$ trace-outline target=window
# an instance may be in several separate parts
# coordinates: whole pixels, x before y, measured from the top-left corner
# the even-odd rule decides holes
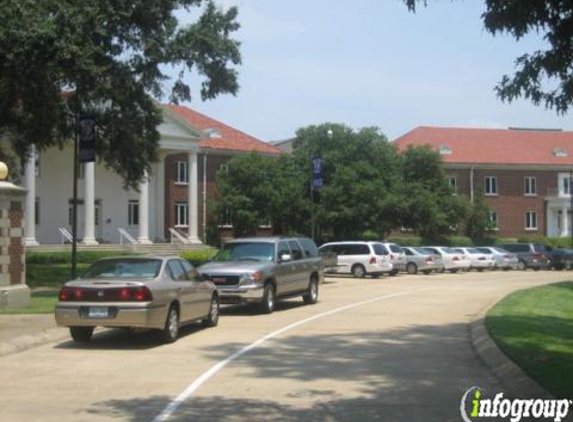
[[[536,178],[534,177],[525,177],[525,181],[524,192],[525,196],[536,196],[537,192],[536,191]]]
[[[180,184],[187,184],[189,181],[188,162],[186,161],[177,161],[176,164],[176,168],[175,183]]]
[[[496,230],[498,229],[498,215],[496,211],[490,211],[489,214],[489,221],[493,229]]]
[[[37,197],[35,199],[35,224],[38,225],[40,224],[40,199],[41,198]]]
[[[35,163],[35,176],[38,177],[40,176],[40,152],[36,150],[35,151],[34,153],[35,157],[34,161]]]
[[[368,255],[370,254],[370,250],[367,244],[344,244],[340,246],[342,250],[339,254],[340,255]]]
[[[570,185],[571,187],[571,178],[568,176],[563,178],[563,194],[565,195],[569,195],[571,192]]]
[[[290,255],[290,250],[288,245],[287,242],[283,241],[280,241],[277,248],[278,253],[277,254],[279,261],[283,255]]]
[[[139,225],[139,201],[137,200],[129,200],[128,203],[128,225],[132,226],[136,226]]]
[[[296,241],[292,240],[288,242],[288,246],[289,245],[292,252],[292,256],[293,260],[299,260],[303,259],[303,255],[302,250]]]
[[[188,261],[184,260],[180,260],[180,262],[184,269],[186,273],[189,280],[197,281],[197,272],[195,269]]]
[[[497,177],[493,176],[486,176],[485,179],[485,190],[484,188],[485,195],[491,195],[493,196],[498,194],[497,183]]]
[[[219,166],[219,171],[226,173],[228,173],[228,168],[229,170],[228,163],[224,163]]]
[[[528,230],[537,230],[537,217],[536,212],[532,211],[527,211],[525,214],[525,229]]]
[[[187,274],[179,260],[170,260],[168,263],[168,267],[171,278],[176,281],[184,281],[189,279]]]
[[[306,256],[309,257],[316,257],[319,255],[318,252],[318,248],[317,248],[315,243],[311,240],[306,238],[300,238],[299,242],[303,248]]]
[[[448,179],[449,186],[451,187],[455,195],[456,193],[457,195],[457,177],[455,176],[449,176]]]
[[[220,226],[225,227],[232,227],[231,211],[230,207],[226,206],[221,213]]]
[[[188,225],[188,204],[185,202],[179,202],[175,204],[175,226],[178,227],[187,227]]]

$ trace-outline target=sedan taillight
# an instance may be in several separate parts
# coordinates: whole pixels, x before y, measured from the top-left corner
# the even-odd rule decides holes
[[[152,294],[148,287],[144,286],[139,286],[116,288],[100,289],[94,288],[64,287],[60,291],[59,300],[63,302],[104,302],[147,302],[153,300]]]
[[[458,256],[454,256],[452,260],[453,261],[459,261],[459,260]]]
[[[433,258],[431,257],[426,257],[425,261],[429,263],[432,262],[433,262]]]
[[[371,257],[369,261],[369,264],[376,264],[376,259],[375,257]]]

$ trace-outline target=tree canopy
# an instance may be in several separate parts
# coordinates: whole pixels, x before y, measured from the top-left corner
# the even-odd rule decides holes
[[[493,35],[507,33],[519,39],[532,32],[542,34],[548,46],[546,49],[535,51],[518,57],[515,62],[517,70],[513,76],[504,75],[496,88],[499,97],[510,102],[522,96],[530,100],[536,105],[542,104],[561,113],[566,113],[573,104],[573,2],[569,0],[534,1],[514,0],[485,0],[486,10],[482,15],[485,28]],[[427,5],[427,0],[403,0],[411,11],[415,11],[419,4]]]
[[[210,0],[132,0],[126,1],[104,0],[5,0],[0,3],[0,15],[4,18],[0,30],[0,135],[10,140],[14,151],[22,158],[26,157],[33,143],[41,150],[70,140],[75,129],[75,119],[78,113],[88,113],[97,119],[96,151],[109,168],[113,168],[129,186],[135,186],[155,159],[159,140],[158,125],[161,121],[161,114],[154,101],[168,94],[171,102],[191,100],[190,76],[201,81],[200,95],[204,99],[211,99],[222,93],[236,94],[238,87],[236,66],[241,62],[239,43],[230,37],[239,27],[236,8],[221,9]],[[191,11],[196,18],[191,24],[181,25],[175,12],[183,10]],[[168,73],[171,68],[178,72],[175,80],[170,80]]]
[[[364,128],[356,131],[342,124],[327,123],[298,129],[293,145],[293,154],[274,157],[252,155],[234,158],[229,163],[228,172],[219,172],[219,198],[216,203],[220,214],[228,209],[232,210],[231,220],[237,236],[256,233],[258,225],[270,221],[275,234],[311,234],[311,157],[320,156],[324,163],[323,175],[324,187],[314,190],[312,206],[315,217],[317,238],[323,240],[360,239],[365,238],[382,239],[404,225],[431,239],[448,234],[465,218],[469,206],[461,198],[454,196],[442,168],[440,155],[426,147],[412,147],[400,154],[377,128]]]

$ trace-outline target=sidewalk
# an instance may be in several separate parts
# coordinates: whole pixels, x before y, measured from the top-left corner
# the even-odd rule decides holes
[[[69,330],[56,326],[53,313],[50,314],[30,315],[0,315],[0,357],[33,347],[48,342],[66,338]]]

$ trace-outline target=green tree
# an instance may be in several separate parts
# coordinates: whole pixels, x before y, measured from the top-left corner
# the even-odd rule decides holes
[[[324,161],[324,187],[315,192],[315,204],[316,224],[319,229],[320,237],[336,239],[361,238],[365,231],[375,231],[381,239],[388,234],[391,229],[397,226],[397,206],[398,200],[396,193],[400,183],[400,165],[397,153],[394,148],[377,128],[366,128],[356,131],[346,126],[338,124],[325,124],[298,129],[295,141],[293,156],[302,172],[306,175],[306,198],[310,201],[311,163],[311,156],[320,155]]]
[[[474,201],[470,209],[467,220],[466,227],[467,235],[474,240],[483,240],[492,229],[494,228],[490,219],[490,210],[486,203],[482,190],[479,188],[474,196]]]
[[[172,102],[192,99],[188,76],[192,69],[201,81],[201,98],[210,99],[222,93],[236,93],[238,89],[236,65],[240,63],[239,43],[230,37],[238,28],[236,8],[220,9],[210,0],[134,0],[126,1],[104,0],[3,0],[0,4],[0,15],[3,19],[0,28],[0,135],[11,140],[12,148],[21,158],[26,157],[34,143],[40,150],[69,141],[73,135],[76,112],[93,114],[98,122],[96,150],[107,166],[115,170],[129,186],[135,186],[155,159],[159,138],[157,127],[161,120],[161,114],[152,97],[160,99],[167,90]],[[185,9],[197,18],[190,24],[181,26],[174,12]],[[177,79],[172,82],[165,72],[171,68],[179,71]]]
[[[565,113],[573,104],[573,2],[569,0],[534,1],[514,0],[485,0],[486,10],[481,16],[485,27],[492,35],[507,33],[519,39],[532,32],[542,34],[547,46],[545,50],[539,50],[518,57],[515,62],[517,70],[513,76],[504,75],[496,90],[500,98],[510,102],[519,97],[525,97],[536,105],[543,104],[548,108],[554,109],[559,113]],[[415,11],[418,4],[426,4],[428,0],[403,0],[411,10]]]
[[[403,199],[400,201],[401,207],[402,224],[419,232],[421,236],[433,240],[437,240],[443,235],[450,234],[466,216],[467,210],[467,204],[457,196],[453,195],[453,191],[448,182],[444,172],[440,155],[427,146],[409,146],[402,154]]]

